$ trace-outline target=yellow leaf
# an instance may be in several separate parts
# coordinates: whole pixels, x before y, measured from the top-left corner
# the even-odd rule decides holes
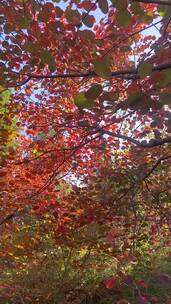
[[[21,249],[23,250],[24,248],[24,246],[20,245],[15,245],[16,248]]]
[[[5,89],[6,91],[6,88],[0,85],[0,93],[2,93]]]

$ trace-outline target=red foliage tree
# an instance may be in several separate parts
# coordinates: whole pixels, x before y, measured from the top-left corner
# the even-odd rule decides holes
[[[15,113],[19,129],[18,144],[14,158],[6,160],[7,173],[5,179],[2,213],[7,213],[2,218],[1,225],[18,212],[25,212],[25,205],[38,214],[55,209],[58,215],[63,208],[58,204],[59,196],[57,185],[65,176],[75,184],[90,182],[93,176],[108,169],[111,160],[119,164],[119,171],[111,170],[112,177],[121,185],[121,195],[114,200],[121,200],[131,193],[138,185],[143,183],[150,195],[159,200],[161,193],[169,194],[169,177],[166,173],[171,158],[170,149],[171,138],[169,134],[171,118],[169,107],[171,98],[171,67],[170,50],[171,32],[170,19],[171,5],[169,1],[159,0],[144,1],[128,0],[97,1],[85,0],[65,1],[65,5],[60,1],[33,1],[2,0],[1,11],[2,51],[0,56],[1,78],[2,89],[11,91],[10,112]],[[125,185],[125,178],[121,172],[131,172],[133,181]],[[160,180],[155,172],[161,167]],[[153,185],[147,184],[150,178]],[[171,221],[168,213],[167,222]]]

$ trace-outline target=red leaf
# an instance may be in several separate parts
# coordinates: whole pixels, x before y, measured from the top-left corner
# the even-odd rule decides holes
[[[110,278],[105,281],[105,285],[107,289],[111,289],[115,287],[116,285],[116,279],[113,277]]]

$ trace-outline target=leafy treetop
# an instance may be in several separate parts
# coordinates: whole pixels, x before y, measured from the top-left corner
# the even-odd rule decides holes
[[[171,33],[170,19],[171,3],[167,0],[129,0],[100,0],[96,1],[88,0],[55,1],[27,0],[2,0],[0,15],[1,21],[1,33],[2,51],[0,55],[1,79],[1,89],[11,94],[8,121],[12,124],[12,116],[15,116],[18,128],[17,144],[13,158],[3,154],[1,167],[2,173],[7,168],[2,185],[3,191],[3,203],[2,213],[12,214],[16,212],[25,210],[25,204],[31,209],[39,205],[38,210],[50,210],[53,204],[57,204],[58,194],[56,188],[60,179],[65,178],[74,182],[86,184],[99,170],[107,168],[104,164],[110,160],[119,160],[120,168],[124,170],[131,169],[137,180],[142,182],[151,177],[163,163],[168,164],[171,156],[169,149],[171,138],[169,134],[171,118],[170,110],[171,92],[171,63],[170,59]],[[119,179],[116,171],[113,178]],[[9,132],[5,132],[7,141]]]

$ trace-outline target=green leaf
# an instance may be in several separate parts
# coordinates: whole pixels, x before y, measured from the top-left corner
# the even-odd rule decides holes
[[[50,17],[50,13],[45,4],[44,7],[43,5],[39,11],[38,18],[38,20],[41,22],[48,22]]]
[[[46,134],[42,131],[40,131],[37,135],[37,139],[40,140],[44,141],[45,139],[46,141]]]
[[[80,24],[80,21],[81,17],[78,11],[76,10],[70,9],[72,8],[67,8],[66,12],[65,13],[67,21],[72,24]]]
[[[20,23],[21,28],[28,28],[28,27],[30,23],[28,19],[29,18],[24,17],[22,18],[21,18],[19,23]]]
[[[60,7],[55,7],[56,16],[59,18],[63,15],[64,12],[63,11]]]
[[[107,79],[111,76],[111,72],[109,66],[110,65],[106,62],[102,60],[96,60],[94,63],[94,69],[95,73],[105,79]]]
[[[142,15],[144,12],[141,7],[140,4],[141,3],[135,2],[131,2],[131,11],[135,14],[137,14]]]
[[[112,102],[116,100],[118,100],[119,96],[119,93],[114,92],[110,92],[104,91],[101,97],[100,96],[100,100],[103,102],[104,101],[108,101]]]
[[[102,86],[100,84],[96,84],[92,86],[85,94],[86,98],[89,99],[94,100],[99,97],[99,96],[102,92]]]
[[[131,22],[131,15],[127,10],[123,11],[121,10],[119,11],[118,11],[116,15],[117,21],[120,27],[121,26],[129,26]]]
[[[9,103],[10,95],[11,94],[9,90],[6,90],[0,93],[0,98],[2,102],[0,103],[5,106],[6,105]]]
[[[124,46],[120,48],[120,51],[123,52],[128,52],[132,50],[131,46]]]
[[[149,23],[152,22],[153,18],[153,16],[149,16],[151,15],[146,13],[143,15],[141,15],[142,19],[145,23]]]
[[[98,223],[94,223],[90,224],[87,228],[87,231],[88,235],[93,237],[94,236],[95,236],[99,233],[100,227]]]
[[[106,0],[99,0],[98,3],[98,5],[101,11],[105,14],[109,13],[108,12],[108,1]]]
[[[85,39],[85,40],[92,41],[92,43],[95,39],[95,33],[94,35],[93,31],[85,29],[86,30],[80,31],[79,30],[79,35]]]
[[[130,95],[128,99],[129,108],[133,110],[139,110],[144,114],[153,106],[153,102],[150,96],[145,93],[140,91],[141,92],[137,92]]]
[[[127,8],[127,4],[128,6],[127,0],[111,0],[112,4],[119,10],[126,10]]]
[[[56,132],[53,128],[49,130],[48,135],[50,137],[54,137],[56,134]]]
[[[7,34],[11,33],[14,29],[13,28],[11,24],[7,23],[6,23],[4,27],[4,33]]]
[[[86,92],[81,92],[79,93],[75,96],[74,101],[75,105],[80,108],[89,108],[93,106],[93,101],[86,98],[85,93]]]
[[[86,14],[88,13],[83,13],[82,16],[83,20],[82,18],[82,21],[86,26],[91,28],[93,25],[95,21],[95,20],[94,16],[90,15]]]
[[[163,77],[160,79],[159,85],[160,87],[164,87],[171,83],[171,69],[167,69],[161,72],[160,71],[160,75]]]
[[[161,93],[159,96],[160,101],[162,104],[166,104],[167,105],[171,104],[171,94],[167,93]]]
[[[50,51],[46,50],[42,50],[41,53],[41,55],[40,55],[42,63],[45,63],[49,65],[53,65],[54,63],[54,59]]]
[[[143,78],[147,76],[151,75],[152,71],[152,64],[148,62],[144,62],[141,64],[140,65],[138,69],[138,73],[141,79],[142,78]]]
[[[143,97],[144,97],[144,93],[137,91],[139,92],[135,92],[131,94],[128,98],[129,105],[131,106],[135,106],[135,105],[140,103],[141,102]]]
[[[170,19],[171,11],[171,7],[168,5],[158,5],[158,6],[157,10],[160,16],[163,17],[169,17]]]

